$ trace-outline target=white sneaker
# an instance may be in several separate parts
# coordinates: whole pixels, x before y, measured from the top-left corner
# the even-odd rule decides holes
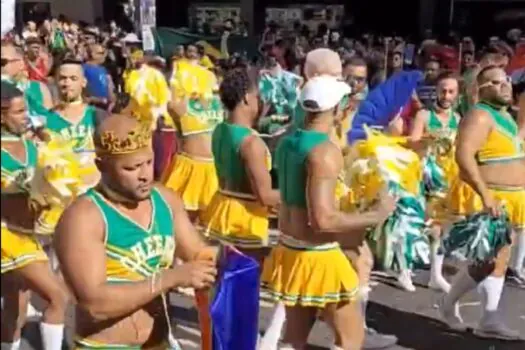
[[[413,283],[410,271],[402,271],[399,275],[397,279],[398,282],[401,287],[405,290],[409,292],[415,292],[416,288]]]
[[[428,288],[433,290],[440,291],[446,293],[450,292],[451,286],[443,277],[439,278],[437,278],[431,277],[428,284]]]

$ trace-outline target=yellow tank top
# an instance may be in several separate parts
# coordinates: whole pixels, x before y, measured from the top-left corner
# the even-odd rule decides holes
[[[474,107],[489,112],[496,126],[490,132],[484,145],[478,152],[476,157],[479,164],[485,164],[501,162],[507,162],[521,159],[525,159],[525,142],[519,136],[519,132],[517,124],[508,113],[499,111],[484,103],[479,103]]]

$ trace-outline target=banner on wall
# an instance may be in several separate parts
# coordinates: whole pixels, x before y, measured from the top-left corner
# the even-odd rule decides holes
[[[156,26],[156,4],[155,0],[135,0],[134,6],[135,10],[135,28],[139,35],[141,36],[143,48],[144,51],[155,51],[155,41],[154,37],[153,30]]]
[[[270,7],[266,8],[266,23],[273,22],[285,28],[291,28],[296,21],[299,21],[307,26],[311,29],[316,30],[320,23],[324,23],[330,28],[339,27],[342,23],[345,12],[345,5],[340,5],[309,4],[307,5],[292,5],[284,7]]]

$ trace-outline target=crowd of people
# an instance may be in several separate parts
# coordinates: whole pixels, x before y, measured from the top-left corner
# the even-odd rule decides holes
[[[439,41],[430,37],[417,46],[398,38],[365,36],[351,40],[323,27],[315,37],[305,32],[293,38],[283,37],[273,24],[264,32],[258,58],[227,51],[227,33],[220,60],[209,56],[204,47],[194,44],[176,47],[171,58],[162,58],[141,50],[141,41],[133,34],[123,33],[114,22],[105,28],[54,19],[39,26],[30,21],[20,33],[13,32],[2,39],[1,56],[2,304],[1,349],[19,349],[22,329],[28,316],[39,314],[30,303],[31,292],[48,302],[39,317],[44,350],[62,349],[66,307],[75,303],[75,347],[81,349],[181,349],[172,332],[167,294],[175,290],[187,294],[215,286],[219,272],[217,265],[223,246],[254,259],[260,265],[261,296],[276,303],[269,326],[257,345],[258,349],[305,349],[311,328],[320,317],[335,333],[330,349],[382,349],[396,344],[397,336],[380,334],[365,323],[371,271],[378,266],[394,274],[404,291],[416,292],[412,277],[416,267],[430,264],[431,276],[428,286],[443,293],[439,307],[443,321],[456,331],[466,330],[458,308],[458,299],[478,286],[483,292],[483,316],[474,333],[479,337],[518,341],[521,333],[508,328],[499,304],[506,281],[521,287],[525,286],[525,33],[513,29],[505,40],[494,38],[477,47],[471,39]],[[462,269],[451,283],[441,274],[446,256],[459,251],[463,257]]]

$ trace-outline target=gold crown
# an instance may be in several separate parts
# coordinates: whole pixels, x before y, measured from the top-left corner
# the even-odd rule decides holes
[[[136,151],[147,147],[151,147],[152,135],[151,126],[146,123],[139,122],[137,126],[127,134],[126,138],[120,138],[116,136],[114,132],[110,131],[105,132],[100,135],[100,140],[96,147],[97,153],[112,154],[126,154],[136,152]]]

